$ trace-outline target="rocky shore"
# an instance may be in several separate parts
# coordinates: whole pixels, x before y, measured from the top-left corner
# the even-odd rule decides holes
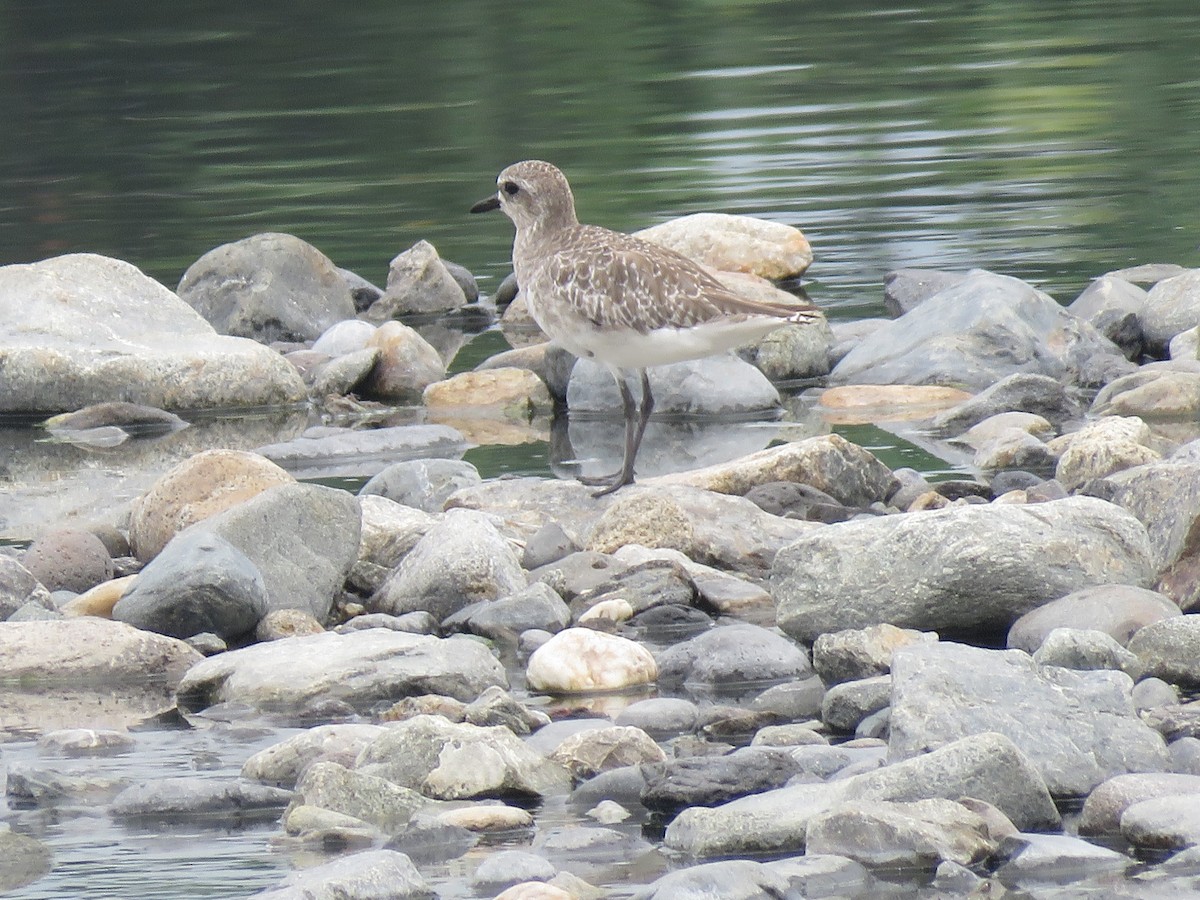
[[[0,470],[0,670],[0,768],[6,773],[7,825],[0,825],[0,891],[52,879],[56,846],[29,826],[31,814],[101,818],[119,828],[270,829],[281,879],[259,897],[694,898],[940,896],[1170,896],[1194,890],[1200,875],[1200,512],[1200,271],[1155,265],[1103,275],[1066,308],[1025,282],[989,272],[895,271],[882,288],[891,319],[786,327],[737,355],[665,367],[652,373],[661,416],[648,428],[639,483],[599,500],[570,476],[615,468],[620,436],[602,414],[618,406],[608,375],[540,341],[517,293],[481,299],[472,277],[422,242],[394,259],[385,288],[372,286],[291,235],[258,235],[205,253],[170,291],[125,262],[82,254],[0,269],[0,413],[21,424]],[[789,297],[771,282],[800,275],[812,259],[800,232],[751,220],[702,216],[660,226],[652,237],[698,257],[743,292]],[[932,481],[830,431],[833,423],[877,423],[962,468],[962,477]],[[543,439],[563,477],[484,477],[461,455],[470,446]],[[130,777],[120,759],[158,753],[168,738],[235,771]],[[472,370],[446,374],[467,336],[497,319],[509,346]],[[312,479],[370,475],[357,494]],[[249,428],[222,431],[232,412]]]

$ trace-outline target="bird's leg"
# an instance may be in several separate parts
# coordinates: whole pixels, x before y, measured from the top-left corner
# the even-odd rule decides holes
[[[649,380],[647,375],[647,371],[644,367],[640,372],[640,376],[642,391],[642,399],[638,427],[634,444],[633,452],[630,458],[631,464],[637,453],[648,422],[654,408],[654,401]],[[632,469],[630,473],[632,481]]]
[[[625,432],[624,456],[621,470],[614,475],[604,478],[581,478],[584,484],[603,485],[602,489],[594,493],[593,497],[601,497],[613,492],[623,486],[634,482],[634,462],[649,414],[644,408],[640,417],[636,416],[637,406],[624,375],[615,369],[613,373],[621,395]],[[643,405],[649,394],[649,385],[645,375],[645,370],[641,370],[643,390]]]

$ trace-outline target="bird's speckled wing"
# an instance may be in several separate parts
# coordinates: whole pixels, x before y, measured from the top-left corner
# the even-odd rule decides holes
[[[694,262],[673,252],[631,236],[593,226],[579,226],[559,236],[551,254],[538,265],[539,287],[552,291],[557,302],[569,304],[577,314],[603,329],[627,328],[643,333],[664,327],[684,328],[722,317],[762,315],[787,318],[805,311],[803,304],[794,307],[749,301],[731,292]]]

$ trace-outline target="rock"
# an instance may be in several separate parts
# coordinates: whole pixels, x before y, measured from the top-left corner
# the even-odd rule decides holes
[[[803,678],[812,672],[806,651],[790,640],[762,627],[747,623],[736,623],[713,629],[687,641],[673,645],[661,653],[658,658],[659,672],[661,680],[705,685],[726,689],[740,689],[749,684]]]
[[[534,881],[532,882],[521,882],[511,886],[496,896],[494,900],[576,900],[577,895],[563,888],[551,884]]]
[[[1066,312],[1049,296],[1016,279],[974,269],[960,284],[943,290],[905,315],[872,333],[840,360],[830,377],[837,383],[940,384],[982,390],[1017,370],[1046,376],[1079,386],[1098,386],[1133,368],[1117,348],[1090,325]]]
[[[380,495],[401,504],[431,513],[441,512],[448,497],[460,489],[480,484],[482,480],[476,468],[469,461],[450,459],[417,459],[393,463],[367,481],[359,491],[360,495]]]
[[[643,765],[645,786],[641,793],[641,802],[647,808],[671,818],[684,808],[696,806],[713,807],[738,797],[781,787],[801,769],[788,752],[767,747],[743,747],[727,755],[688,757]]]
[[[1170,600],[1158,593],[1129,585],[1102,585],[1084,588],[1052,601],[1020,617],[1009,630],[1006,646],[1032,653],[1041,646],[1047,635],[1056,628],[1088,628],[1102,631],[1124,646],[1139,629],[1159,620],[1179,616],[1179,610]]]
[[[1193,327],[1176,335],[1169,343],[1168,351],[1170,360],[1196,360],[1200,355],[1200,327]]]
[[[351,318],[334,323],[327,328],[312,344],[312,350],[333,357],[342,356],[366,349],[377,328],[370,323],[359,319]]]
[[[1137,371],[1113,380],[1098,393],[1093,403],[1092,412],[1102,416],[1136,416],[1144,419],[1173,421],[1180,419],[1194,419],[1200,411],[1200,372],[1143,367]]]
[[[384,294],[367,309],[364,316],[368,321],[381,322],[405,315],[435,313],[458,309],[468,302],[465,293],[443,262],[432,244],[422,240],[396,256],[391,262]]]
[[[14,558],[0,554],[0,621],[5,620],[19,609],[29,603],[33,603],[47,610],[54,608],[49,592],[33,575],[30,571]]]
[[[939,433],[951,434],[963,431],[997,415],[1009,412],[1020,412],[1037,415],[1056,426],[1083,414],[1082,405],[1060,379],[1040,374],[1016,372],[1004,376],[969,399],[935,416],[931,426]]]
[[[550,760],[562,766],[576,779],[587,779],[603,772],[634,765],[651,765],[660,763],[667,757],[652,737],[639,728],[628,726],[610,726],[575,733],[562,741],[549,756]]]
[[[518,829],[529,829],[533,824],[533,815],[527,810],[504,804],[496,801],[446,810],[438,814],[438,820],[449,825],[463,827],[474,832],[489,832],[510,833]]]
[[[545,882],[553,878],[557,871],[556,867],[548,860],[539,855],[520,850],[501,850],[483,859],[471,877],[471,885],[477,892],[491,894],[524,882]],[[565,900],[570,900],[571,896],[563,891]]]
[[[263,642],[280,640],[286,638],[319,634],[325,630],[323,625],[310,613],[303,610],[291,608],[269,610],[258,623],[254,631],[255,640]]]
[[[1147,292],[1124,279],[1110,273],[1093,281],[1067,308],[1071,312],[1087,320],[1102,333],[1120,347],[1129,359],[1136,360],[1142,355],[1144,341],[1141,320],[1145,310]]]
[[[1097,670],[1108,669],[1122,671],[1135,680],[1141,676],[1142,664],[1136,655],[1127,650],[1112,637],[1103,631],[1092,629],[1055,628],[1049,633],[1033,655],[1034,662],[1042,666],[1052,665],[1074,670]]]
[[[989,732],[952,740],[929,752],[847,779],[843,789],[846,799],[869,801],[878,800],[909,801],[938,797],[949,799],[969,796],[994,806],[1021,829],[1046,829],[1059,825],[1059,815],[1044,781],[1032,762],[1010,739],[999,733]]]
[[[124,401],[165,409],[238,408],[297,403],[305,398],[304,384],[293,368],[277,354],[253,342],[222,336],[170,291],[126,262],[89,254],[71,254],[31,264],[0,267],[0,322],[23,324],[0,335],[0,356],[5,372],[5,389],[0,399],[0,413],[40,413],[76,410],[120,396]]]
[[[430,409],[444,415],[460,412],[464,409],[498,408],[504,416],[519,419],[527,419],[534,415],[550,413],[553,407],[553,400],[543,381],[534,372],[517,368],[495,368],[482,371],[463,372],[428,385],[423,392],[423,403]]]
[[[122,623],[89,617],[73,619],[0,623],[0,680],[26,680],[32,682],[128,682],[159,676],[174,686],[189,667],[202,660],[200,654],[181,641],[147,632]]]
[[[575,598],[572,603],[573,612],[582,622],[586,616],[606,615],[604,609],[619,609],[627,612],[626,618],[660,606],[690,607],[696,597],[696,587],[684,567],[673,560],[650,558],[616,574]]]
[[[239,703],[264,711],[296,715],[317,704],[338,701],[363,712],[377,703],[425,693],[439,693],[465,700],[473,699],[487,686],[506,683],[502,666],[482,644],[470,639],[456,638],[444,639],[376,628],[341,635],[331,632],[279,640],[227,652],[193,666],[177,688],[180,707],[197,711],[220,702]]]
[[[66,602],[57,611],[64,616],[96,616],[104,618],[112,618],[113,607],[138,579],[140,575],[131,575],[103,582]],[[34,609],[43,609],[35,605]]]
[[[1023,469],[1049,472],[1053,470],[1057,457],[1041,440],[1020,429],[1009,429],[983,444],[976,450],[973,460],[974,465],[979,469],[986,472],[1008,469]]]
[[[449,629],[459,629],[495,640],[515,641],[518,635],[532,628],[537,628],[553,633],[561,631],[572,623],[570,609],[556,592],[547,585],[539,582],[501,599],[478,601],[449,616],[442,625]]]
[[[736,859],[709,863],[678,869],[662,876],[648,886],[633,895],[634,900],[707,900],[714,897],[723,900],[757,900],[770,897],[789,896],[789,880],[784,874],[773,871],[771,865],[746,859]]]
[[[102,541],[90,532],[79,529],[60,528],[48,531],[32,543],[21,556],[21,565],[49,591],[66,590],[81,593],[113,577],[114,572],[113,561]]]
[[[16,762],[8,766],[5,793],[17,806],[30,806],[51,807],[63,805],[72,806],[95,806],[106,803],[128,786],[128,780],[89,773],[73,774],[30,764]]]
[[[319,365],[309,373],[306,382],[309,386],[311,396],[316,399],[322,399],[332,395],[340,397],[355,392],[377,364],[380,352],[374,348],[368,348],[331,359]]]
[[[1200,316],[1200,269],[1191,269],[1157,282],[1148,293],[1142,315],[1142,324],[1147,342],[1151,347],[1161,350],[1177,334],[1195,325]]]
[[[1060,883],[1101,877],[1103,873],[1123,872],[1135,863],[1128,856],[1111,849],[1098,846],[1069,835],[1032,834],[1022,833],[1008,840],[1002,848],[1002,854],[1008,857],[996,873],[1003,884],[1020,887],[1030,884]]]
[[[276,887],[256,894],[257,900],[377,900],[385,897],[389,900],[431,900],[436,897],[408,856],[393,849],[366,850],[292,873]]]
[[[368,602],[372,610],[395,615],[420,610],[430,611],[440,621],[476,601],[497,599],[517,592],[526,586],[525,576],[511,546],[497,531],[489,518],[483,514],[467,510],[451,510],[420,539]]]
[[[885,500],[895,491],[898,483],[888,468],[870,452],[835,434],[815,437],[766,449],[731,462],[647,480],[643,483],[654,485],[688,485],[725,494],[744,495],[756,486],[776,482],[798,482],[828,493],[838,502],[851,507],[866,506],[873,502]]]
[[[655,660],[645,648],[629,639],[583,628],[569,628],[558,633],[534,652],[527,665],[526,679],[530,689],[550,693],[570,693],[619,690],[655,682],[659,673]]]
[[[392,570],[436,522],[434,517],[418,509],[403,505],[378,494],[365,494],[360,491],[359,502],[362,514],[358,559],[353,565],[348,578],[349,583],[364,593],[374,593],[383,583]]]
[[[1135,847],[1157,850],[1173,850],[1200,845],[1200,795],[1159,797],[1140,801],[1129,806],[1120,819],[1121,833]]]
[[[363,395],[368,398],[388,402],[403,402],[418,399],[426,387],[444,377],[445,365],[439,353],[415,330],[397,321],[386,321],[375,330],[366,345],[379,351],[376,363],[362,386]]]
[[[515,367],[532,371],[543,381],[556,403],[565,403],[570,376],[577,358],[564,349],[547,341],[494,354],[476,367],[476,371],[485,371],[500,368]]]
[[[296,608],[323,622],[357,557],[361,516],[357,498],[337,489],[313,484],[291,483],[269,488],[240,504],[209,517],[191,528],[232,544],[261,574],[267,597],[267,612]]]
[[[649,368],[648,373],[655,404],[655,412],[662,415],[709,417],[772,411],[779,407],[779,392],[760,371],[738,357],[726,354]],[[574,366],[567,391],[567,404],[574,413],[612,413],[621,409],[619,392],[612,375],[606,367],[594,360],[581,359]],[[633,387],[636,396],[640,396],[640,388]]]
[[[1064,435],[1051,441],[1048,448],[1059,457],[1054,476],[1069,491],[1092,479],[1105,477],[1116,472],[1159,460],[1160,455],[1150,447],[1151,433],[1144,421],[1136,417],[1106,417],[1084,425],[1079,431]]]
[[[1033,413],[1011,411],[992,415],[972,426],[965,432],[953,440],[957,443],[961,443],[977,450],[1014,432],[1020,432],[1038,438],[1053,437],[1054,428],[1046,418]]]
[[[1132,697],[1135,707],[1140,713],[1158,707],[1175,705],[1179,703],[1179,694],[1176,688],[1161,679],[1151,676],[1140,680],[1136,683],[1132,692]],[[1167,750],[1174,755],[1170,745]]]
[[[532,535],[526,543],[521,560],[523,568],[530,571],[557,562],[567,556],[581,550],[569,535],[555,522],[547,522]]]
[[[1200,615],[1187,615],[1163,619],[1145,626],[1133,635],[1128,644],[1128,649],[1138,657],[1144,665],[1146,674],[1152,675],[1187,689],[1200,688],[1200,668],[1196,665],[1200,656]]]
[[[291,792],[273,787],[230,779],[195,776],[184,776],[153,780],[132,785],[116,796],[108,810],[115,819],[141,819],[185,821],[201,823],[206,820],[223,828],[233,824],[230,820],[274,819],[291,799]]]
[[[772,686],[755,697],[751,704],[751,708],[756,711],[776,714],[782,718],[797,721],[802,721],[815,718],[819,716],[825,686],[821,679],[814,675]]]
[[[292,790],[303,772],[316,762],[323,761],[337,762],[349,768],[364,747],[382,734],[385,729],[378,725],[363,723],[337,723],[310,728],[255,753],[246,760],[241,769],[241,778]]]
[[[452,723],[438,716],[417,716],[394,725],[360,753],[355,769],[363,774],[374,775],[437,799],[457,799],[512,796],[542,797],[566,792],[570,786],[570,776],[564,768],[543,758],[506,728],[501,726],[482,728],[473,725]]]
[[[517,701],[513,696],[497,686],[486,688],[474,701],[464,706],[464,720],[470,724],[481,726],[503,725],[516,735],[526,735],[551,723],[547,714]]]
[[[300,437],[281,443],[259,446],[255,452],[287,467],[299,477],[361,476],[365,470],[373,471],[372,465],[383,465],[380,461],[429,456],[450,456],[459,454],[467,447],[463,435],[453,428],[443,425],[425,424],[386,427],[366,430],[345,428],[312,429]]]
[[[190,529],[178,535],[146,567],[112,609],[112,618],[145,630],[180,638],[208,632],[226,639],[235,638],[252,631],[269,608],[268,592],[260,570],[243,553],[227,541],[208,531]]]
[[[39,738],[37,744],[39,750],[42,754],[79,757],[118,755],[131,749],[135,743],[134,738],[126,732],[110,730],[100,730],[89,728],[72,728],[48,732]]]
[[[969,399],[971,395],[968,391],[946,386],[886,384],[866,384],[829,387],[821,391],[818,397],[818,404],[824,418],[839,424],[871,424],[881,421],[906,421],[923,420]]]
[[[130,544],[139,559],[145,563],[156,556],[175,534],[194,523],[243,502],[273,486],[293,483],[295,479],[273,463],[256,454],[243,451],[217,449],[202,452],[180,463],[163,475],[144,495],[134,502],[130,518]]]
[[[1107,778],[1130,771],[1159,771],[1167,767],[1167,755],[1161,737],[1137,718],[1130,695],[1132,683],[1125,674],[1110,671],[1074,672],[1055,667],[1039,668],[1029,656],[1019,651],[991,651],[955,644],[911,645],[894,654],[889,746],[892,759],[906,759],[961,736],[996,731],[1009,737],[1039,769],[1053,795],[1079,797]]]
[[[260,342],[314,340],[335,323],[354,318],[355,310],[348,286],[328,257],[306,242],[288,234],[262,233],[212,249],[190,266],[178,285],[178,295],[223,334],[252,338]]]
[[[693,732],[697,725],[698,710],[696,704],[686,699],[667,697],[655,697],[635,702],[628,706],[617,715],[615,723],[620,726],[634,726],[659,739],[663,739]]]
[[[353,770],[336,762],[317,760],[309,765],[296,785],[291,810],[301,806],[317,807],[353,817],[377,827],[386,834],[395,834],[405,826],[416,811],[428,805],[430,801],[418,792],[380,777]]]
[[[1107,480],[1112,486],[1112,501],[1128,510],[1146,526],[1160,571],[1167,570],[1193,553],[1190,537],[1200,516],[1200,463],[1163,461],[1136,467],[1113,474]]]
[[[801,275],[812,262],[812,250],[800,230],[783,224],[751,217],[712,213],[698,213],[670,220],[637,232],[635,236],[666,248],[714,269],[729,272],[748,272],[772,280],[781,280]]]
[[[869,866],[894,866],[932,868],[944,860],[967,866],[983,861],[995,850],[995,845],[987,836],[985,822],[980,816],[955,802],[941,798],[902,803],[889,801],[844,802],[815,817],[809,824],[806,849],[814,853],[845,856]]]
[[[1079,832],[1085,835],[1114,835],[1119,831],[1123,814],[1129,807],[1146,800],[1165,797],[1189,797],[1194,800],[1200,800],[1200,776],[1184,774],[1160,773],[1139,773],[1114,776],[1097,786],[1088,796],[1083,806],[1078,824]]]
[[[891,657],[896,648],[914,643],[937,641],[936,634],[900,628],[885,623],[863,629],[827,633],[817,637],[812,647],[813,667],[826,685],[890,673]]]
[[[1124,268],[1107,273],[1136,285],[1152,285],[1162,280],[1185,273],[1190,270],[1176,264],[1160,263],[1148,263]]]
[[[903,268],[887,273],[884,278],[884,306],[891,318],[898,318],[941,291],[959,284],[968,277],[965,273],[950,272],[931,269]]]
[[[864,718],[889,706],[891,694],[891,676],[883,675],[839,683],[829,688],[823,699],[821,709],[821,719],[832,730],[852,734]]]
[[[55,439],[85,444],[103,443],[102,436],[95,433],[115,429],[127,438],[164,435],[188,427],[188,423],[175,414],[150,406],[119,401],[109,401],[89,405],[73,412],[60,414],[46,419],[42,424]]]
[[[749,361],[773,382],[795,379],[815,378],[828,374],[831,368],[830,350],[833,342],[833,334],[824,318],[801,325],[783,326],[769,333],[748,353]]]
[[[626,545],[636,544],[644,547],[674,549],[697,562],[751,574],[764,574],[779,549],[820,526],[769,515],[744,498],[726,496],[697,488],[664,486],[627,489],[610,501],[585,542],[586,549],[609,554]]]
[[[793,637],[810,642],[822,633],[889,622],[901,628],[958,630],[1007,629],[1013,620],[1033,608],[1085,585],[1101,583],[1148,584],[1153,570],[1149,542],[1139,522],[1119,508],[1094,498],[1077,497],[1029,506],[962,506],[933,511],[919,516],[884,517],[825,526],[781,549],[775,558],[771,578],[780,627]],[[868,559],[891,559],[888,591],[882,593]]]

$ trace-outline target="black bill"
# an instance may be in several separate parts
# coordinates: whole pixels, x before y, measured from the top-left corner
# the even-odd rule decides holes
[[[493,195],[474,204],[470,209],[470,213],[481,213],[495,210],[500,207],[500,202],[498,196]]]

